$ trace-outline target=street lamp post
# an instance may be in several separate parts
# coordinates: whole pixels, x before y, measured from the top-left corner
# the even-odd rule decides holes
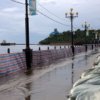
[[[25,0],[25,25],[26,39],[26,48],[24,50],[26,58],[26,60],[27,72],[31,72],[32,62],[32,49],[30,49],[29,36],[29,24],[28,11],[28,0]]]
[[[99,34],[96,30],[95,32],[95,47],[98,47],[99,41]]]
[[[85,32],[85,50],[87,53],[87,38],[88,34],[87,33],[88,29],[90,26],[90,24],[86,24],[88,23],[86,21],[84,25],[81,26],[86,30],[84,30]]]
[[[74,43],[73,30],[73,19],[77,17],[78,17],[78,12],[74,13],[72,7],[70,10],[69,16],[67,13],[65,14],[66,18],[70,18],[71,24],[71,40],[72,38],[71,42],[71,46],[73,55],[74,55]]]

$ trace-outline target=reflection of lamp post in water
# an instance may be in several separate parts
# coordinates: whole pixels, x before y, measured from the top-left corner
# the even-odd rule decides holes
[[[85,50],[87,53],[87,36],[89,36],[88,29],[90,26],[90,24],[87,25],[86,21],[84,25],[81,26],[84,28],[85,34]]]
[[[65,16],[66,14],[66,18],[70,18],[71,24],[71,40],[72,38],[71,43],[72,41],[71,45],[73,56],[74,54],[74,43],[73,30],[73,19],[77,17],[78,17],[78,12],[74,13],[72,7],[70,10],[69,16],[66,12]]]
[[[74,60],[75,58],[73,56],[72,61],[72,79],[71,77],[72,82],[72,86],[73,86],[74,80]]]
[[[100,37],[100,33],[98,33],[98,46],[99,48]]]

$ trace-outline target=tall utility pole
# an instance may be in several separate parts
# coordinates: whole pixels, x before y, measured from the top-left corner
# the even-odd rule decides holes
[[[33,71],[31,69],[32,67],[32,49],[30,49],[29,36],[29,24],[28,11],[28,0],[25,0],[25,27],[26,39],[26,47],[23,51],[25,52],[26,59],[27,73],[28,74],[29,74]],[[18,2],[15,0],[10,0],[17,3],[24,4],[24,3]]]
[[[85,34],[85,50],[87,53],[87,38],[88,34],[87,33],[88,29],[90,26],[90,24],[86,24],[88,23],[86,21],[84,25],[81,26],[84,28]]]
[[[70,10],[69,16],[67,13],[65,14],[66,18],[70,18],[71,24],[71,40],[72,38],[71,42],[71,46],[73,55],[74,55],[74,43],[73,30],[73,19],[77,17],[78,17],[78,12],[74,13],[72,7]]]
[[[25,17],[25,24],[26,36],[26,49],[30,49],[29,42],[29,24],[28,11],[28,2],[29,1],[25,0],[26,1],[25,6],[26,4],[25,9],[26,10],[25,14],[26,12]]]
[[[32,49],[30,49],[29,36],[29,24],[28,11],[28,0],[25,0],[25,25],[26,39],[26,48],[24,49],[26,57],[26,60],[27,72],[31,72],[32,62]]]

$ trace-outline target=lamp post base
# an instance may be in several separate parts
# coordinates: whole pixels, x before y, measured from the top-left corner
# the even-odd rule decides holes
[[[28,48],[30,49],[26,49],[22,50],[25,52],[26,61],[27,71],[26,72],[27,74],[32,73],[32,49]]]
[[[31,68],[30,70],[25,71],[25,74],[28,75],[32,75],[33,72]]]

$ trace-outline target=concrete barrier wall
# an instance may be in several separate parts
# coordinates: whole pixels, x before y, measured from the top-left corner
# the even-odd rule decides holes
[[[55,62],[56,61],[60,59],[67,58],[72,56],[72,52],[71,48],[61,48],[58,50],[59,49],[49,50],[45,50],[33,51],[32,57],[33,56],[32,62],[33,68],[42,67],[40,66],[50,65],[50,64]],[[6,76],[11,74],[15,74],[15,73],[20,71],[24,71],[26,70],[26,66],[25,55],[23,51],[22,53],[18,53],[4,54],[0,54],[0,77],[2,76]],[[79,47],[75,47],[75,54],[77,54],[85,51],[85,47],[83,46],[77,46]]]

